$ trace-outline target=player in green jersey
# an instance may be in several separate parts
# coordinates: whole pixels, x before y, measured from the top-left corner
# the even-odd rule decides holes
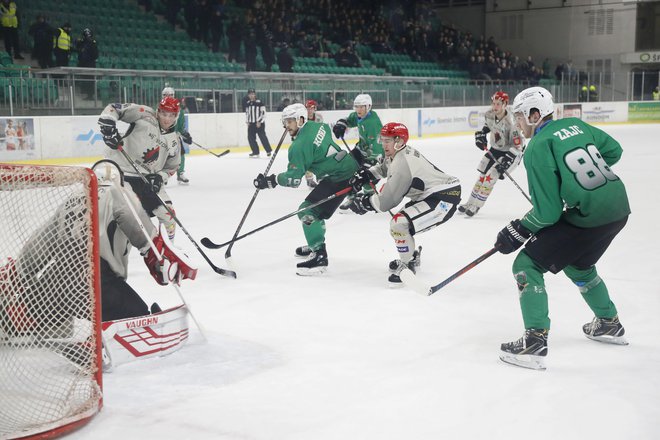
[[[507,254],[516,250],[531,237],[522,251],[518,253],[512,268],[517,283],[525,330],[523,337],[513,342],[502,344],[500,358],[507,363],[534,369],[545,369],[544,359],[547,354],[547,337],[550,326],[547,295],[543,277],[547,270],[555,274],[561,271],[577,286],[582,296],[595,315],[593,320],[582,327],[587,338],[602,342],[625,345],[624,329],[619,321],[616,307],[611,300],[605,283],[598,275],[595,265],[615,237],[626,224],[630,210],[625,187],[610,167],[620,159],[622,152],[620,144],[605,132],[576,118],[553,119],[554,105],[551,94],[545,88],[533,87],[521,92],[514,100],[513,111],[516,122],[525,137],[531,139],[527,147],[524,160],[533,207],[521,220],[514,220],[499,232],[495,246],[500,252]]]
[[[318,184],[309,194],[299,208],[303,208],[321,200],[349,186],[348,181],[358,169],[358,165],[353,156],[333,142],[329,125],[308,120],[307,110],[303,104],[291,104],[282,111],[282,121],[293,140],[288,152],[288,166],[285,172],[266,176],[261,172],[254,180],[254,186],[260,189],[273,188],[278,185],[293,187],[298,187],[307,171],[311,171],[319,180]],[[310,258],[297,265],[297,274],[302,275],[314,275],[324,273],[328,265],[328,258],[325,245],[325,220],[330,218],[346,196],[339,196],[310,210],[302,211],[298,216],[302,222],[307,245],[295,249],[296,256]]]
[[[370,95],[366,94],[358,94],[354,100],[354,111],[345,119],[339,119],[333,127],[333,132],[337,138],[343,138],[346,131],[347,127],[358,127],[359,140],[352,152],[356,159],[360,165],[372,166],[381,162],[384,156],[384,151],[382,145],[379,141],[379,136],[383,125],[377,113],[372,108],[372,100]],[[340,208],[344,212],[348,212],[353,196],[352,194]],[[373,194],[373,189],[368,185],[363,188],[362,193],[368,195]]]

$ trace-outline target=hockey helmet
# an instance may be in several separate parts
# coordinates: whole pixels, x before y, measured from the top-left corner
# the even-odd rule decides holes
[[[299,103],[294,103],[284,108],[282,112],[281,120],[283,125],[286,126],[286,120],[291,119],[296,119],[299,128],[303,126],[307,121],[307,109],[303,104]],[[300,118],[304,118],[304,121],[301,125]]]
[[[366,106],[368,112],[372,107],[372,99],[370,95],[368,94],[360,94],[355,97],[354,102],[353,104],[354,108],[358,106]]]
[[[395,141],[399,138],[402,142],[400,148],[397,148],[397,150],[405,146],[409,138],[409,133],[407,128],[404,124],[396,122],[389,122],[384,125],[381,129],[380,134],[380,138],[385,137],[390,137],[395,139]]]
[[[554,103],[551,93],[546,89],[542,87],[532,87],[524,90],[515,97],[513,104],[513,114],[521,113],[527,121],[533,109],[536,109],[540,115],[540,119],[542,119],[548,115],[554,113]]]
[[[173,97],[175,96],[175,91],[172,87],[166,86],[162,91],[162,97],[164,98],[168,96]]]
[[[309,99],[306,104],[306,107],[308,108],[315,107],[316,109],[317,105],[317,102],[315,100],[311,99]]]
[[[169,96],[165,96],[160,102],[158,108],[159,111],[174,113],[179,113],[180,109],[180,101],[175,98]]]
[[[492,95],[491,100],[494,101],[499,100],[503,102],[504,104],[508,105],[509,101],[509,96],[506,92],[502,91],[497,91]]]

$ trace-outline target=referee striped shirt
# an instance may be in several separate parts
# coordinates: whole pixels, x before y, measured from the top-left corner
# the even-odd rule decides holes
[[[246,121],[249,123],[263,123],[265,119],[266,111],[265,106],[260,99],[257,99],[253,101],[247,101],[246,106]]]

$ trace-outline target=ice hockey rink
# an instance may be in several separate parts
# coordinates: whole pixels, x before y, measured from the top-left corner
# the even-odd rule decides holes
[[[562,274],[546,276],[552,322],[546,372],[527,370],[502,363],[498,358],[500,344],[519,338],[523,331],[516,286],[510,270],[515,255],[496,254],[432,296],[424,297],[407,288],[389,289],[387,263],[397,256],[388,228],[389,214],[336,215],[327,222],[328,273],[318,277],[296,276],[294,248],[305,244],[300,222],[294,217],[237,242],[232,250],[236,281],[214,273],[180,230],[175,241],[199,265],[198,279],[182,284],[182,290],[198,321],[203,325],[209,342],[203,343],[192,322],[190,343],[170,356],[122,365],[104,376],[104,408],[87,426],[67,437],[73,439],[115,439],[119,438],[280,440],[365,439],[582,439],[586,438],[657,439],[660,431],[660,283],[657,176],[660,162],[659,124],[601,125],[624,146],[623,159],[612,169],[626,184],[633,212],[627,225],[598,264],[626,330],[630,346],[615,346],[589,341],[580,328],[593,317],[576,288]],[[207,154],[187,156],[189,186],[167,185],[179,218],[198,243],[205,236],[219,242],[230,240],[255,190],[251,180],[269,164],[263,152],[261,160],[248,159],[247,153],[232,153],[219,159]],[[423,250],[419,280],[435,285],[492,247],[498,231],[511,220],[523,216],[530,205],[509,180],[499,181],[484,208],[472,219],[458,214],[444,225],[416,237]],[[480,156],[470,135],[409,141],[440,169],[461,179],[464,200],[469,196]],[[297,189],[279,187],[260,192],[242,230],[246,232],[296,209],[309,191],[304,183]],[[128,281],[149,302],[156,301],[164,308],[179,302],[173,288],[156,286],[135,250]],[[204,251],[219,267],[227,267],[223,249]],[[280,150],[271,172],[285,170],[287,150]],[[512,176],[527,190],[525,171],[521,165]]]

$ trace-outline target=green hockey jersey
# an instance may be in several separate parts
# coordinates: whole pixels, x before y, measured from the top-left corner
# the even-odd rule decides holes
[[[620,159],[622,152],[620,144],[605,132],[576,118],[566,118],[547,123],[533,136],[528,145],[524,156],[524,160],[533,207],[520,222],[532,232],[536,232],[555,223],[562,217],[569,223],[583,228],[596,227],[623,219],[631,212],[624,184],[610,168],[614,164]]]
[[[359,139],[357,146],[365,155],[368,160],[373,162],[383,157],[384,153],[382,145],[378,140],[383,125],[379,117],[375,111],[370,110],[363,119],[359,119],[356,112],[352,112],[347,119],[348,127],[358,127]]]
[[[357,161],[345,150],[340,148],[332,139],[332,131],[328,124],[309,121],[299,130],[288,151],[288,159],[289,163],[286,171],[277,175],[277,181],[280,186],[298,187],[306,171],[310,171],[316,175],[318,179],[328,178],[334,182],[338,182],[350,179],[358,169]]]

